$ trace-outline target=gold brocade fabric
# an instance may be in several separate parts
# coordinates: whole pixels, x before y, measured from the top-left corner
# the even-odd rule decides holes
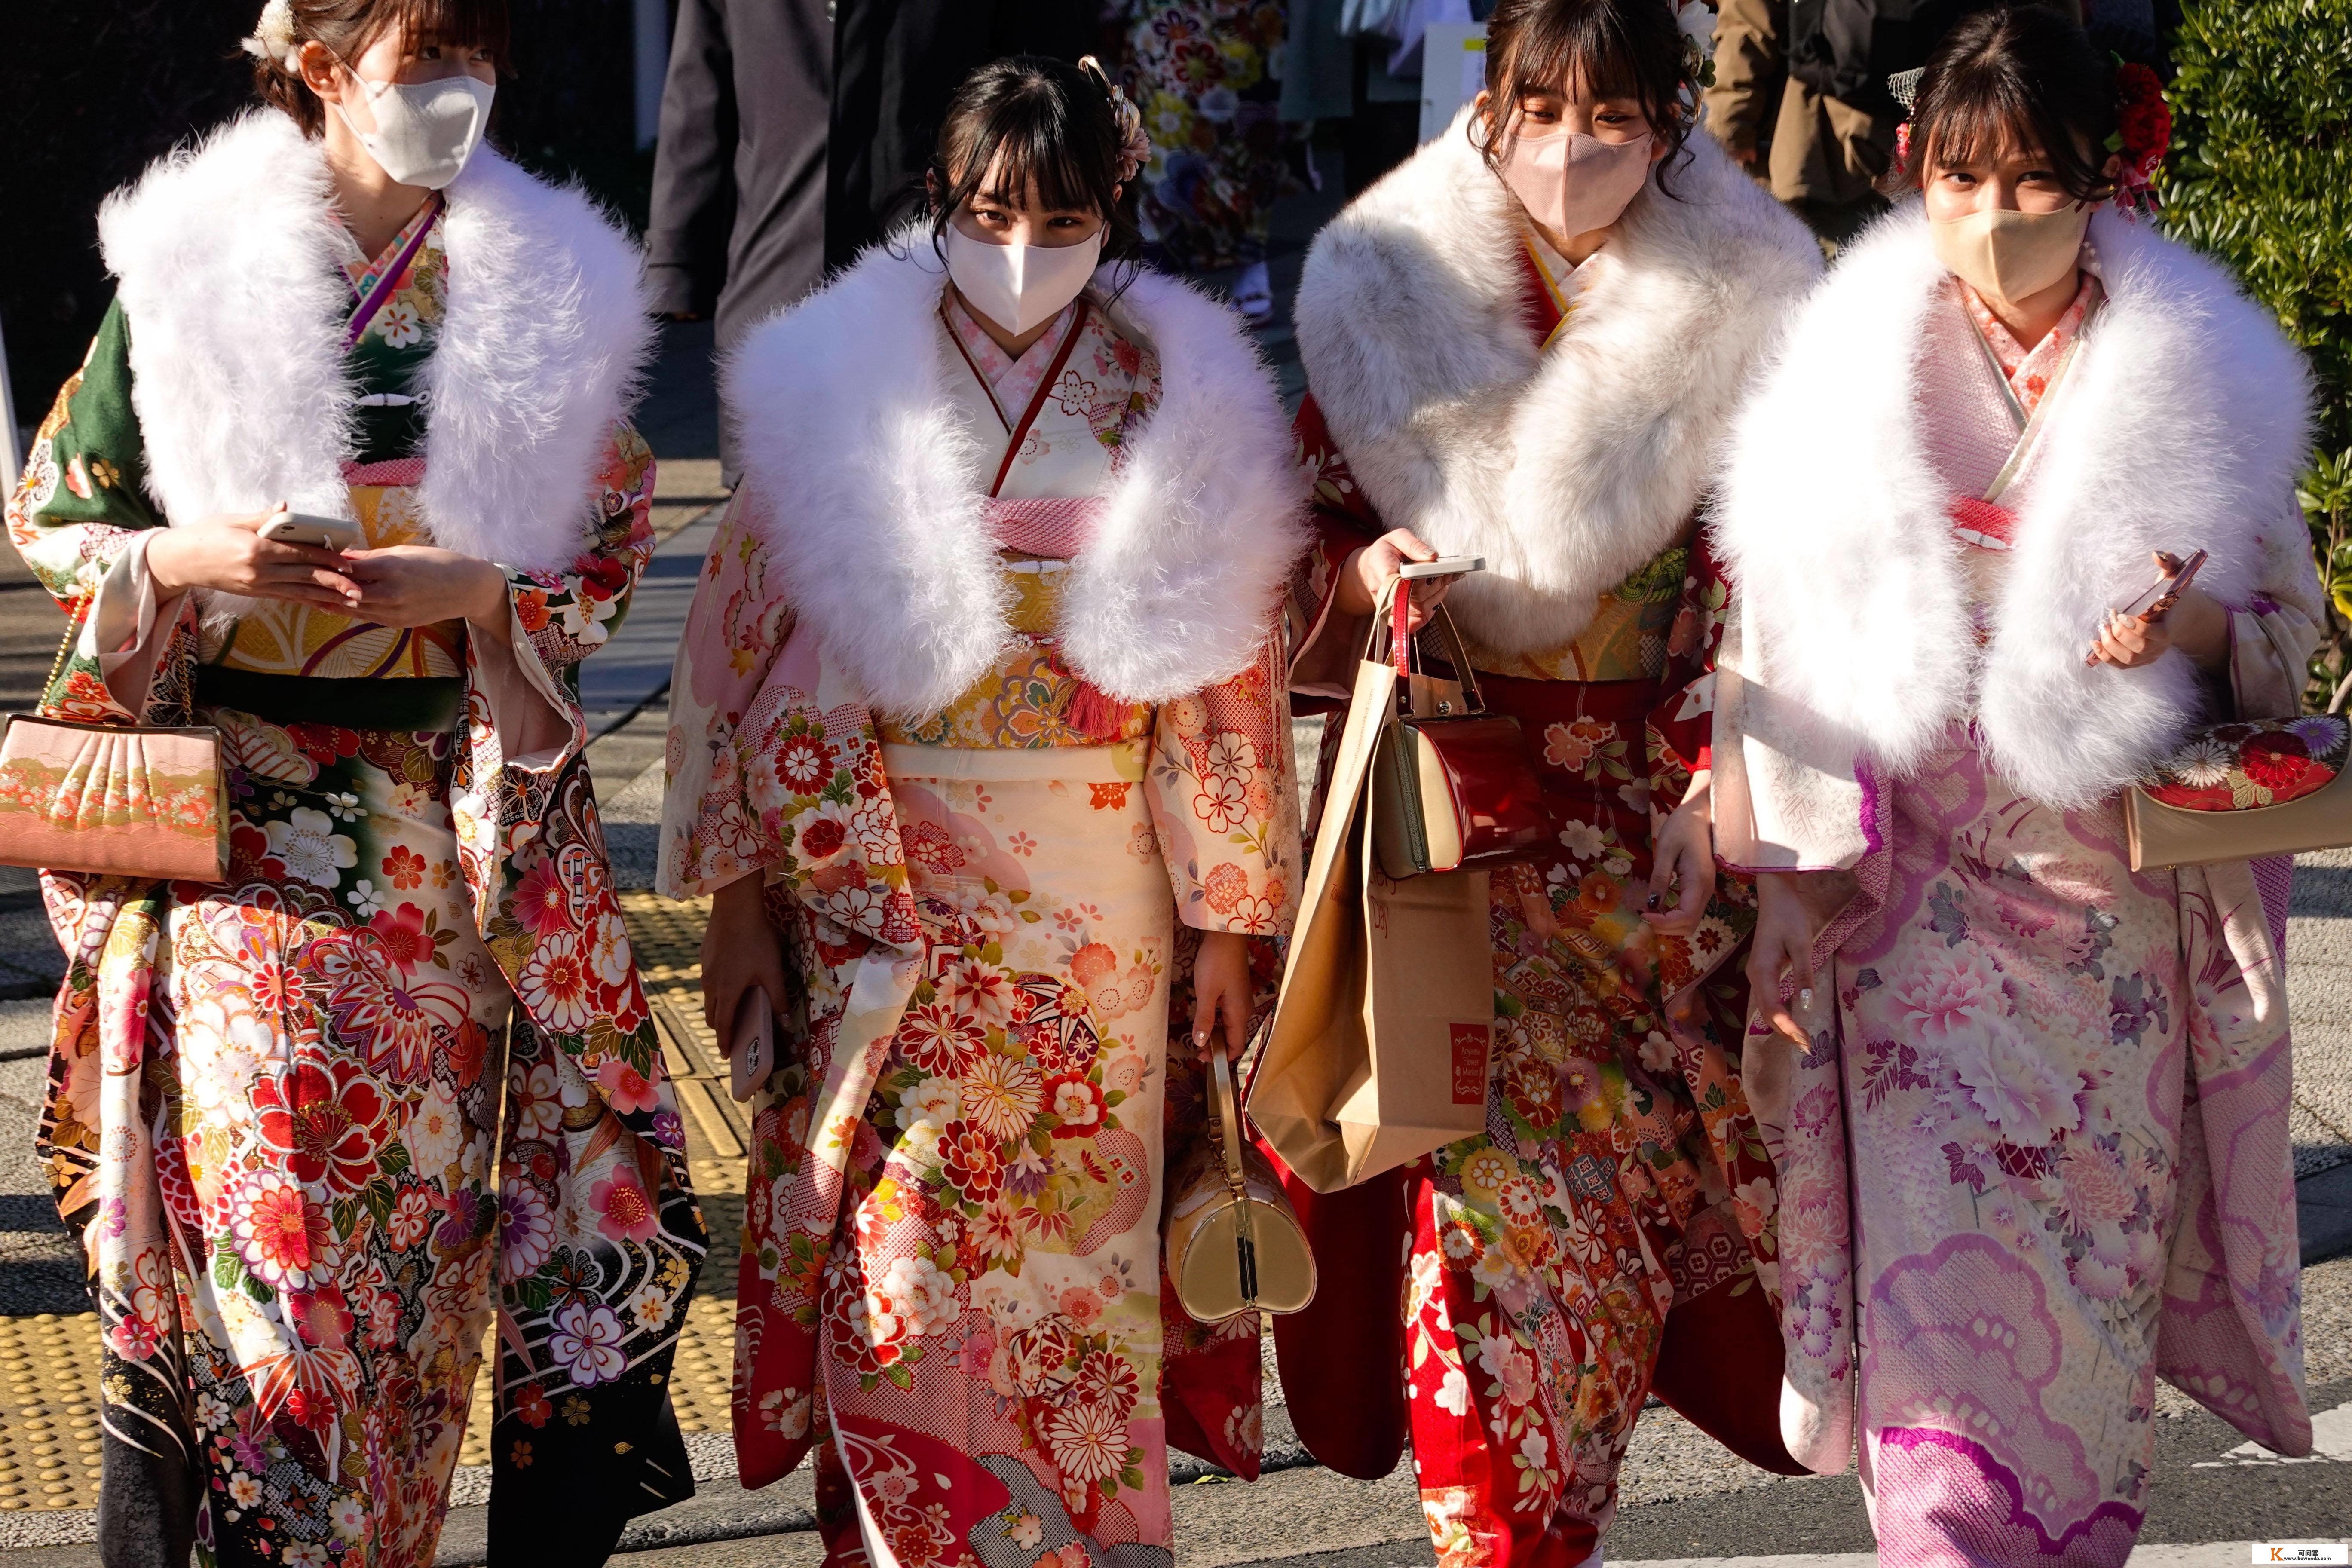
[[[983,749],[1027,749],[1102,745],[1104,742],[1071,726],[1068,713],[1079,683],[1051,642],[1069,563],[1050,560],[1013,559],[1003,567],[1015,596],[1008,620],[1016,636],[993,668],[947,709],[909,726],[877,715],[877,734],[883,742]],[[1149,705],[1122,705],[1118,741],[1131,741],[1150,735],[1154,711]]]
[[[226,668],[273,675],[341,679],[369,677],[454,677],[463,675],[464,621],[457,618],[415,628],[386,628],[321,606],[264,599],[238,618],[226,649],[204,648],[204,659]],[[368,548],[428,542],[417,518],[412,487],[352,485],[349,492]]]
[[[1465,637],[1474,668],[1482,673],[1524,679],[1599,681],[1659,678],[1665,669],[1667,646],[1690,556],[1688,543],[1677,543],[1662,552],[1601,598],[1593,618],[1575,639],[1557,648],[1519,655],[1496,654],[1479,647],[1474,638]]]

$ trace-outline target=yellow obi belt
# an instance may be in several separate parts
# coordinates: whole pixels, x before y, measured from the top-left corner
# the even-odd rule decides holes
[[[945,709],[911,725],[885,718],[877,721],[877,736],[884,744],[990,750],[1028,750],[1101,746],[1148,739],[1154,714],[1150,705],[1118,703],[1114,730],[1080,723],[1073,711],[1086,688],[1062,658],[1053,640],[1069,569],[1067,562],[1020,557],[1005,561],[1004,569],[1014,599],[1007,620],[1016,636],[992,669]]]

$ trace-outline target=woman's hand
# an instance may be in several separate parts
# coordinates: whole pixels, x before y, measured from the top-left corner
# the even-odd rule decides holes
[[[497,564],[435,546],[404,545],[350,552],[342,557],[344,576],[351,587],[341,607],[369,623],[397,628],[419,626],[461,616],[475,627],[504,641],[510,623],[506,574]]]
[[[1335,589],[1339,612],[1356,618],[1373,614],[1384,592],[1405,563],[1438,560],[1438,552],[1408,530],[1396,529],[1352,552],[1344,563]],[[1407,631],[1418,631],[1428,611],[1441,602],[1454,578],[1420,580],[1412,586]]]
[[[1657,931],[1685,937],[1695,931],[1715,891],[1716,870],[1712,842],[1710,773],[1696,772],[1683,803],[1668,818],[1656,837],[1644,919]],[[1670,891],[1678,880],[1681,889],[1678,897]]]
[[[329,550],[260,538],[259,528],[288,509],[283,505],[247,514],[216,514],[192,525],[155,529],[146,542],[145,564],[159,594],[166,598],[194,587],[341,609],[346,607],[347,581],[339,574],[345,558]]]
[[[2229,616],[2220,604],[2195,585],[2183,588],[2174,605],[2161,612],[2128,619],[2112,609],[2092,652],[2092,661],[2127,669],[2155,663],[2167,650],[2178,646],[2200,668],[2213,669],[2222,662],[2228,653]],[[2159,552],[2155,558],[2159,570],[2170,574],[2179,571],[2179,562]]]
[[[743,998],[754,988],[763,991],[777,1019],[786,1018],[792,992],[786,977],[782,942],[768,919],[762,902],[764,874],[756,870],[717,890],[700,951],[704,1020],[718,1039],[720,1056],[732,1059],[736,1015]]]
[[[1811,1041],[1780,997],[1783,977],[1794,975],[1801,1005],[1810,1005],[1812,983],[1811,950],[1814,934],[1812,915],[1799,891],[1793,873],[1761,873],[1758,875],[1759,912],[1747,968],[1752,1007],[1763,1010],[1775,1030],[1790,1041],[1810,1049]]]
[[[1224,1030],[1224,1050],[1229,1059],[1237,1058],[1246,1041],[1253,992],[1247,938],[1235,932],[1203,932],[1192,970],[1195,996],[1192,1030],[1195,1046],[1204,1049],[1221,1020]]]

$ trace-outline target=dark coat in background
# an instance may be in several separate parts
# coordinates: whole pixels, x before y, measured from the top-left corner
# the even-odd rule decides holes
[[[1003,55],[1028,51],[1072,59],[1098,47],[1095,5],[1084,0],[680,0],[663,100],[647,242],[649,279],[656,310],[671,314],[712,315],[722,351],[755,321],[793,303],[875,239],[919,190],[949,95],[973,68]]]

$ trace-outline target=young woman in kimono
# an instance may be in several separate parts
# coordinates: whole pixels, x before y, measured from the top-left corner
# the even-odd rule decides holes
[[[2288,1109],[2289,1042],[2281,955],[2288,868],[2284,861],[2130,870],[2118,795],[2201,722],[2295,715],[2322,610],[2293,481],[2308,448],[2309,379],[2299,357],[2222,272],[2112,204],[2163,152],[2162,122],[2118,116],[2112,72],[2069,21],[2022,5],[1960,22],[1925,71],[1905,175],[1924,192],[1843,256],[1741,416],[1717,530],[1739,594],[1721,672],[1715,754],[1720,853],[1765,873],[1750,973],[1759,1011],[1798,1045],[1751,1047],[1748,1083],[1780,1168],[1788,1447],[1815,1470],[1842,1471],[1857,1447],[1882,1551],[1918,1563],[2122,1564],[2139,1528],[2154,1448],[2155,1378],[2163,1375],[2272,1449],[2306,1452]],[[2210,556],[2169,613],[2126,622],[2112,615],[2158,576],[2151,552]]]
[[[1277,1329],[1292,1415],[1318,1457],[1354,1474],[1385,1475],[1408,1432],[1436,1551],[1448,1566],[1571,1564],[1595,1555],[1614,1508],[1616,1468],[1646,1394],[1655,1388],[1746,1455],[1784,1466],[1771,1421],[1778,1354],[1769,1289],[1771,1174],[1738,1088],[1738,971],[1723,967],[1748,922],[1743,889],[1717,887],[1707,845],[1707,668],[1723,594],[1697,543],[1695,516],[1743,376],[1821,267],[1811,237],[1692,127],[1695,61],[1664,0],[1504,0],[1490,17],[1486,90],[1447,132],[1338,216],[1310,251],[1296,310],[1311,396],[1297,423],[1323,528],[1299,600],[1311,631],[1292,672],[1295,693],[1345,695],[1377,595],[1405,559],[1477,554],[1488,564],[1444,596],[1491,708],[1517,718],[1556,831],[1541,857],[1494,875],[1491,916],[1496,1011],[1486,1131],[1349,1192],[1319,1198],[1300,1191],[1327,1282],[1316,1306]]]
[[[1024,57],[983,68],[952,99],[929,179],[933,215],[749,338],[725,370],[746,453],[746,480],[711,554],[678,658],[661,878],[673,896],[714,895],[703,963],[709,1020],[725,1038],[750,988],[804,1015],[757,1100],[739,1310],[735,1431],[744,1484],[766,1485],[817,1450],[819,1512],[834,1562],[918,1565],[968,1560],[1170,1563],[1169,1444],[1254,1475],[1260,1438],[1255,1324],[1244,1317],[1213,1333],[1182,1316],[1160,1277],[1167,1151],[1201,1120],[1202,1037],[1240,1041],[1300,884],[1286,690],[1272,628],[1303,539],[1301,490],[1272,384],[1234,316],[1171,279],[1098,260],[1135,243],[1118,201],[1145,153],[1138,118],[1097,70]]]
[[[527,1525],[535,1562],[602,1562],[625,1518],[692,1491],[663,1384],[704,1244],[651,1025],[612,890],[585,764],[574,668],[611,634],[650,545],[651,455],[623,420],[627,379],[647,347],[633,246],[580,196],[539,184],[478,141],[507,36],[504,6],[417,0],[274,0],[249,45],[265,105],[155,166],[101,210],[100,239],[118,292],[82,367],[60,393],[6,510],[12,541],[75,624],[42,711],[68,719],[216,727],[229,793],[230,878],[219,885],[47,873],[47,910],[68,955],[41,1141],[63,1217],[84,1237],[104,1336],[101,1552],[109,1564],[184,1563],[431,1563],[489,1324],[499,1322],[493,1550]],[[358,522],[362,546],[340,552],[268,542],[257,531],[284,504]]]

